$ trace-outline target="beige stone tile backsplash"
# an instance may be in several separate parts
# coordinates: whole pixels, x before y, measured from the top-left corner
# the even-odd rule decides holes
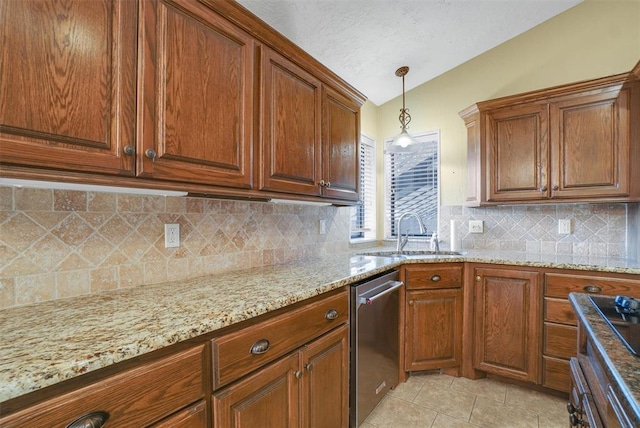
[[[146,196],[76,191],[0,187],[0,308],[22,305],[115,289],[189,278],[226,271],[304,259],[328,252],[343,252],[349,250],[349,208],[325,207],[179,197]],[[180,223],[181,247],[174,249],[164,249],[164,223]],[[326,219],[327,234],[318,234],[319,219]]]

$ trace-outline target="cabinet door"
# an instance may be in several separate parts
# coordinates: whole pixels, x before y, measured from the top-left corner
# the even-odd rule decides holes
[[[526,104],[489,111],[486,116],[487,125],[488,165],[488,201],[503,201],[532,200],[546,198],[549,194],[547,185],[548,175],[548,112],[546,104]]]
[[[254,48],[252,38],[206,7],[196,2],[184,0],[167,1],[156,0],[140,2],[142,18],[141,23],[142,44],[141,48],[142,73],[139,97],[142,103],[139,113],[140,129],[139,141],[138,174],[145,177],[245,188],[251,188],[253,66]]]
[[[296,377],[296,372],[300,377],[299,366],[299,353],[296,352],[269,365],[252,375],[213,395],[213,412],[214,428],[225,428],[229,427],[244,428],[266,427],[273,428],[291,428],[299,426],[299,381]]]
[[[22,0],[0,2],[0,39],[2,47],[0,68],[0,162],[10,164],[79,171],[89,171],[110,174],[133,175],[135,157],[123,154],[126,146],[133,148],[135,138],[136,18],[136,3],[129,1],[91,0],[62,2],[58,1]]]
[[[335,91],[325,87],[323,101],[323,120],[322,125],[323,129],[322,150],[323,155],[322,164],[323,194],[328,197],[357,201],[359,197],[359,164],[360,112],[360,106]]]
[[[349,419],[348,407],[349,403],[349,330],[348,325],[344,325],[306,346],[302,351],[302,358],[304,371],[302,379],[302,426],[311,428],[338,427],[348,427]]]
[[[538,378],[538,368],[541,351],[540,346],[539,273],[508,269],[476,268],[474,272],[475,280],[474,295],[475,299],[474,314],[475,323],[474,328],[474,368],[519,380],[537,382]]]
[[[629,194],[629,140],[630,130],[628,112],[630,108],[627,89],[620,90],[618,87],[598,94],[575,97],[551,103],[551,122],[552,156],[554,160],[552,166],[553,174],[551,198],[625,196]]]
[[[152,428],[207,428],[207,419],[206,402],[203,400],[195,404],[158,423],[154,424]]]
[[[261,133],[262,137],[260,163],[261,171],[260,189],[315,196],[322,194],[319,182],[321,178],[320,128],[321,124],[321,86],[320,81],[298,66],[270,49],[262,47],[261,114]]]
[[[462,288],[453,288],[451,289],[417,290],[408,291],[407,296],[405,334],[405,371],[417,371],[459,366],[461,362],[462,312]]]

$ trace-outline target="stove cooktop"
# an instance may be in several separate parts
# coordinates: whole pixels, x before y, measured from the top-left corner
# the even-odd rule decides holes
[[[626,296],[589,296],[592,302],[601,315],[621,340],[628,350],[636,356],[640,357],[640,301],[634,299]]]

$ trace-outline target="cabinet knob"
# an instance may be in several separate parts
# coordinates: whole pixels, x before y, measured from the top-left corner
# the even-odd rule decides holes
[[[597,294],[601,292],[602,290],[602,288],[598,286],[590,284],[583,287],[583,291],[587,293]]]
[[[302,371],[296,371],[294,374],[297,379],[301,379],[303,375]]]
[[[74,421],[67,425],[66,428],[99,428],[103,426],[109,417],[109,413],[102,411],[95,411],[82,416]]]
[[[260,339],[253,344],[250,349],[251,354],[256,355],[264,354],[264,353],[268,351],[270,347],[270,342],[266,339]]]
[[[571,402],[568,402],[567,405],[567,410],[569,414],[572,414],[576,412],[576,409]]]
[[[411,306],[415,303],[414,302],[413,300],[409,300],[408,304]]]
[[[327,320],[335,320],[337,317],[338,319],[338,311],[334,309],[329,309],[326,314],[325,317]]]
[[[304,367],[307,371],[311,372],[313,368],[313,364],[311,363],[307,363],[309,364],[305,364]]]
[[[151,149],[147,149],[145,152],[145,156],[155,161],[157,157],[157,154],[155,150]]]
[[[322,180],[321,179],[319,183],[321,187],[331,188],[331,183],[328,181]]]
[[[559,187],[558,185],[554,185],[552,188],[552,190],[556,191],[560,188]]]
[[[544,185],[540,187],[540,192],[545,192],[547,191],[547,187],[548,186]]]
[[[135,154],[135,150],[133,146],[129,145],[128,145],[124,147],[123,151],[125,155],[129,155],[130,156]]]
[[[475,277],[476,282],[477,281],[481,281],[481,275],[480,277],[479,275]]]
[[[430,277],[430,281],[437,282],[441,280],[441,276],[440,276],[436,274],[435,274]]]

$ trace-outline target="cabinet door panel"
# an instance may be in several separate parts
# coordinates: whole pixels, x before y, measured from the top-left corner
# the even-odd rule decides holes
[[[139,175],[157,178],[244,188],[251,188],[251,156],[253,57],[253,41],[251,37],[202,5],[184,0],[177,0],[172,3],[160,1],[142,2],[144,42],[143,51],[144,71],[142,91],[143,107],[140,112],[142,130],[139,143],[142,151],[155,150],[157,157],[141,156],[139,162]]]
[[[475,352],[474,365],[476,369],[526,381],[537,382],[538,372],[538,362],[541,352],[540,346],[539,273],[506,269],[476,268],[475,273]]]
[[[0,63],[0,78],[2,94],[0,98],[0,160],[5,163],[69,170],[132,175],[134,168],[134,157],[123,154],[124,146],[134,146],[135,132],[135,95],[136,3],[129,1],[89,0],[72,2],[21,0],[0,2],[0,38],[2,46],[2,59]]]
[[[273,428],[290,428],[297,427],[299,423],[299,382],[294,373],[299,369],[299,356],[297,352],[262,369],[255,374],[213,395],[213,409],[214,427],[219,428],[231,427],[242,428],[268,427]]]
[[[506,108],[487,113],[487,133],[489,165],[489,201],[495,201],[539,199],[548,196],[547,180],[548,156],[548,112],[545,104],[533,104]]]
[[[263,141],[261,147],[261,189],[311,195],[321,195],[319,184],[321,156],[320,149],[321,91],[320,81],[298,66],[270,49],[262,47],[262,88],[261,129]]]
[[[600,94],[578,97],[551,103],[552,130],[554,167],[552,197],[626,196],[629,192],[628,172],[629,146],[628,90],[604,92]]]
[[[458,366],[461,362],[462,312],[462,288],[412,291],[407,292],[407,304],[405,352],[404,371],[416,371]]]
[[[360,122],[359,105],[347,99],[329,88],[325,88],[323,100],[324,104],[323,121],[323,149],[322,180],[331,184],[324,188],[323,192],[325,196],[350,200],[359,200],[359,154]]]
[[[304,370],[302,388],[302,426],[311,428],[336,427],[348,427],[349,418],[348,410],[349,398],[349,330],[348,325],[343,325],[307,346],[302,350],[302,357]]]

